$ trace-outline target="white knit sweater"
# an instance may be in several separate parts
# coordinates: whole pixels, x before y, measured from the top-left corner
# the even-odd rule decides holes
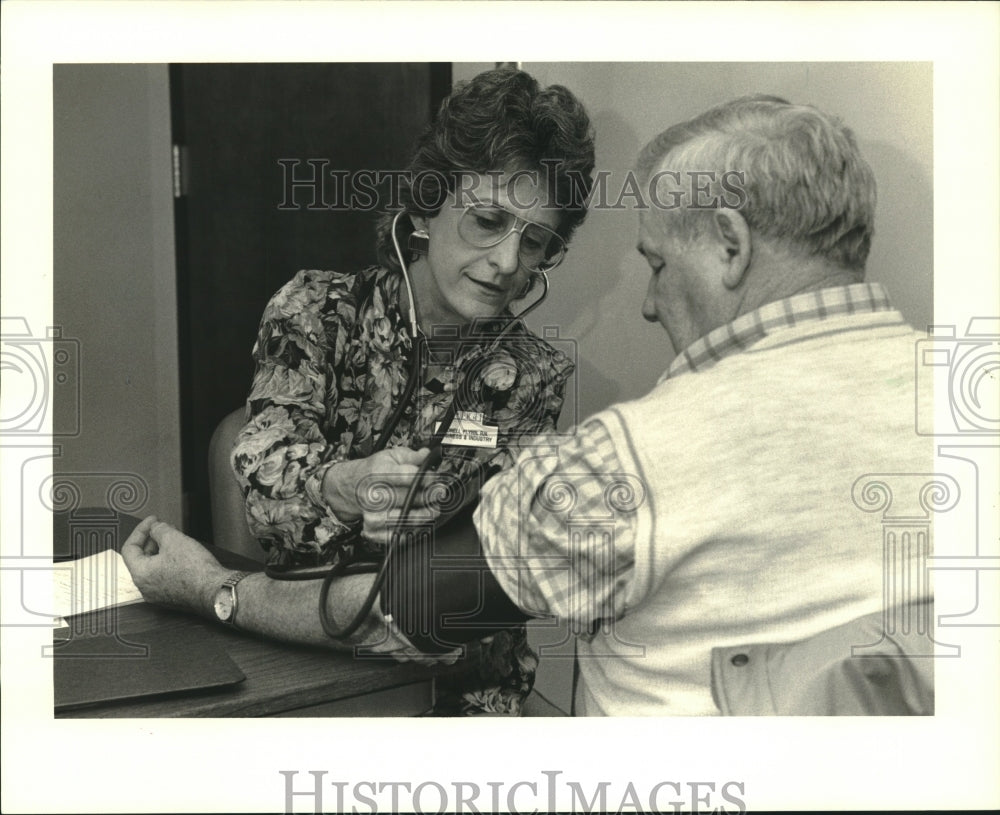
[[[716,646],[798,639],[883,608],[883,530],[881,514],[862,512],[852,499],[852,484],[866,473],[931,473],[932,442],[915,434],[915,342],[923,336],[909,328],[896,311],[829,318],[784,329],[706,369],[664,381],[644,397],[597,414],[611,435],[626,472],[635,472],[656,489],[637,511],[635,561],[625,616],[590,642],[579,641],[578,712],[593,715],[709,715],[718,713],[710,694],[710,650]],[[922,568],[914,551],[912,569]],[[915,591],[930,595],[924,582]]]

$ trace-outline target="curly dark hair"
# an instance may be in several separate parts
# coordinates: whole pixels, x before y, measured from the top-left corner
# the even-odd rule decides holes
[[[415,153],[401,180],[398,199],[403,212],[431,217],[437,214],[461,174],[497,172],[536,171],[547,184],[547,194],[561,209],[559,232],[567,241],[585,218],[595,162],[593,128],[582,103],[561,84],[542,88],[530,74],[513,68],[499,68],[482,73],[458,85],[442,103],[436,118],[417,141]],[[391,232],[396,211],[381,214],[377,227],[377,247],[381,263],[398,268]],[[409,218],[402,217],[397,225],[397,238],[403,248],[413,228]]]

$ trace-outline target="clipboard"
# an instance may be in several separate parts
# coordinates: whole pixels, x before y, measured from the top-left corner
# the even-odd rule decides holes
[[[245,676],[213,633],[199,624],[128,633],[129,648],[123,648],[121,640],[112,635],[78,636],[53,646],[54,694],[54,710],[60,712],[117,702],[232,687],[245,680]]]

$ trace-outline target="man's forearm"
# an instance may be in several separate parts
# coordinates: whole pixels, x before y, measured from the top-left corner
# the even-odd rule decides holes
[[[293,643],[349,650],[357,645],[372,646],[377,652],[402,657],[416,656],[411,644],[383,620],[377,602],[353,636],[345,640],[334,640],[325,633],[318,608],[323,579],[303,581],[275,581],[261,572],[245,576],[235,587],[236,604],[234,622],[238,629]],[[121,553],[134,582],[148,602],[193,612],[215,620],[214,599],[233,570],[225,568],[202,544],[154,516],[149,516],[138,525],[122,546]],[[375,579],[371,573],[341,577],[335,580],[327,595],[326,606],[329,619],[336,628],[344,628],[361,609]]]
[[[335,640],[324,631],[318,604],[324,580],[286,581],[272,579],[261,573],[254,573],[239,580],[235,589],[236,603],[233,621],[238,629],[291,643],[349,650],[361,645],[370,654],[386,654],[402,660],[424,658],[395,627],[385,621],[376,602],[356,631],[348,638]],[[150,516],[139,524],[122,546],[121,553],[136,585],[148,602],[194,612],[215,620],[214,598],[233,572],[225,567],[200,543],[173,527]],[[326,599],[327,620],[337,629],[345,628],[364,605],[373,585],[373,574],[338,577],[331,586]]]
[[[320,619],[319,602],[322,580],[294,581],[273,580],[262,573],[255,573],[241,580],[237,587],[237,603],[235,624],[238,629],[297,644],[329,647],[341,650],[350,650],[357,645],[372,645],[387,639],[386,627],[376,602],[363,623],[347,641],[333,639],[325,633]],[[334,627],[343,628],[353,619],[367,596],[373,581],[373,575],[354,575],[338,578],[330,589],[327,599],[327,614]]]

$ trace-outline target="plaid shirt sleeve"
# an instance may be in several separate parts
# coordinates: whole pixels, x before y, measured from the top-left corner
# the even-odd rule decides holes
[[[538,616],[553,615],[570,623],[571,630],[578,635],[592,634],[599,620],[622,617],[634,564],[635,512],[645,493],[638,476],[624,472],[610,435],[600,420],[592,420],[580,426],[572,438],[550,436],[538,438],[535,446],[521,454],[513,467],[486,482],[476,516],[476,524],[489,566],[508,595],[527,613]]]

